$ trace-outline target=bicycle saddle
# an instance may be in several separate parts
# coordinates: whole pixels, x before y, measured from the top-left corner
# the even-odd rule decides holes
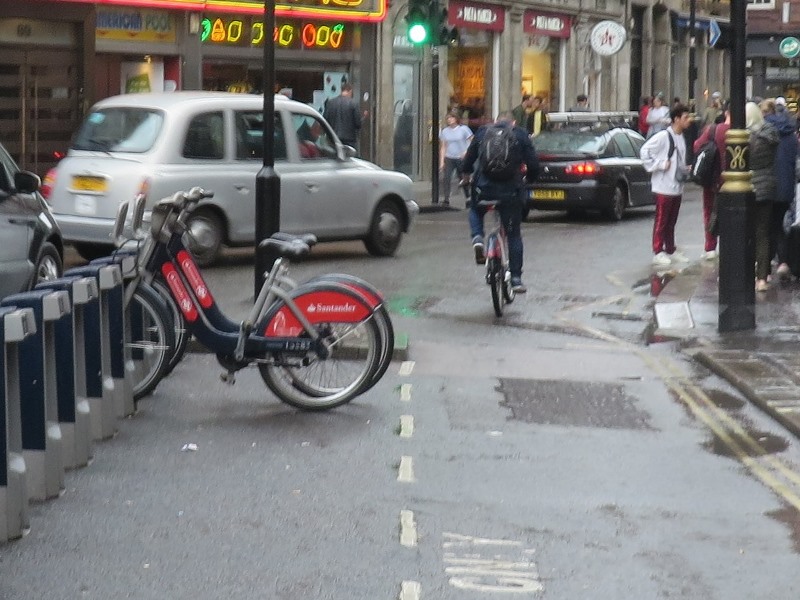
[[[276,232],[269,236],[273,239],[284,241],[291,241],[298,240],[306,244],[310,247],[317,243],[317,237],[313,234],[308,233],[304,234],[293,234],[282,232]]]
[[[283,240],[271,237],[265,239],[259,244],[259,248],[269,247],[277,252],[279,256],[285,256],[297,258],[305,255],[310,252],[310,246],[299,239]]]

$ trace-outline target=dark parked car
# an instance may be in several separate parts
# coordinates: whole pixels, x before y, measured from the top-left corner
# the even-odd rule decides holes
[[[528,200],[524,215],[531,209],[568,211],[573,213],[586,210],[599,210],[616,222],[620,220],[626,208],[654,204],[650,188],[650,175],[645,171],[639,153],[645,138],[631,128],[638,113],[628,112],[568,112],[548,114],[549,129],[534,137],[533,141],[540,164],[538,181],[528,188]]]
[[[0,144],[0,298],[30,289],[39,281],[57,278],[62,274],[63,256],[63,243],[59,228],[39,192],[41,181],[38,176],[30,172],[20,170],[6,150]]]

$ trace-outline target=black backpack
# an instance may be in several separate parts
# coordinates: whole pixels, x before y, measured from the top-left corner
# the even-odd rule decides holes
[[[714,185],[719,164],[719,156],[715,136],[716,125],[711,125],[710,128],[709,138],[695,155],[691,168],[691,177],[692,181],[705,187],[711,187]]]
[[[482,171],[487,178],[494,181],[506,181],[512,179],[520,166],[518,147],[518,142],[510,125],[500,123],[487,127],[480,146],[479,154]]]

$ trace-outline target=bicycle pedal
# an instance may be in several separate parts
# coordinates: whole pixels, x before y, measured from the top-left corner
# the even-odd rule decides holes
[[[236,381],[235,373],[232,371],[225,371],[220,374],[220,378],[222,382],[226,383],[228,385],[234,385]]]

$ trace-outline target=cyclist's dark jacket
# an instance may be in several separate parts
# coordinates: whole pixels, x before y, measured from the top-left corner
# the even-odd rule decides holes
[[[467,174],[475,172],[473,179],[473,186],[481,190],[481,196],[488,199],[493,197],[497,199],[510,196],[519,197],[519,193],[524,186],[523,180],[522,165],[525,164],[527,168],[524,178],[529,183],[535,181],[538,175],[539,166],[534,147],[526,131],[518,126],[513,126],[513,134],[517,140],[511,160],[516,166],[515,171],[516,175],[507,181],[500,181],[490,180],[482,173],[479,157],[479,153],[482,140],[488,128],[500,124],[493,123],[482,126],[475,134],[465,154],[462,164],[462,171]]]

